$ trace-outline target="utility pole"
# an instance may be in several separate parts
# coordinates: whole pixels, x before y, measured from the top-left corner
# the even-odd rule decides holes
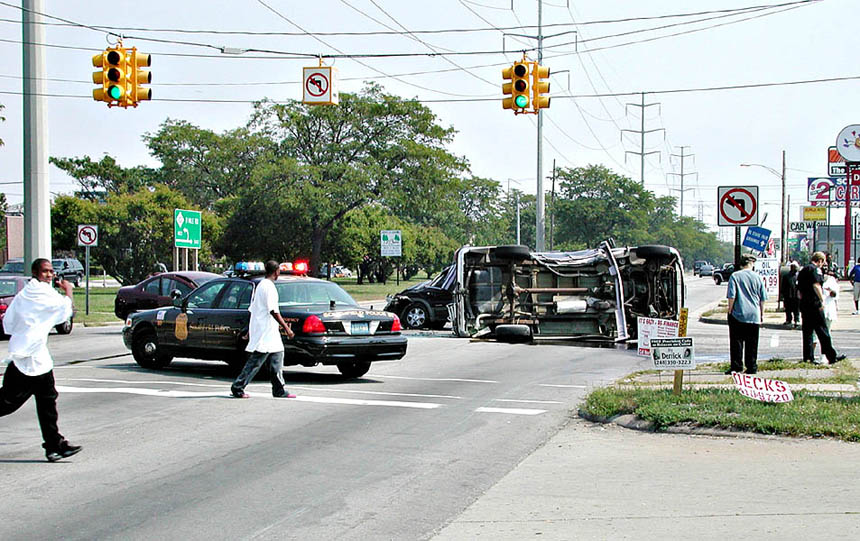
[[[640,183],[644,185],[644,179],[645,159],[648,154],[660,154],[660,151],[655,151],[645,152],[645,134],[659,131],[663,131],[665,140],[665,129],[661,128],[649,130],[645,130],[645,114],[646,108],[651,106],[660,105],[659,103],[653,103],[645,104],[645,93],[641,92],[641,104],[631,103],[627,103],[626,106],[640,107],[640,130],[621,129],[621,136],[623,141],[623,132],[639,133],[640,137],[640,152],[630,151],[625,151],[625,161],[628,154],[634,154],[640,156],[641,161],[640,174]]]
[[[781,222],[780,226],[781,230],[780,247],[780,268],[784,265],[787,259],[786,248],[787,250],[786,231],[786,213],[787,209],[786,200],[786,153],[783,149],[782,156],[781,185]]]
[[[551,252],[554,248],[554,226],[555,204],[555,197],[556,175],[556,161],[554,158],[553,162],[552,175],[551,203],[550,207],[551,211],[550,216],[550,230],[549,249]]]
[[[685,158],[695,157],[695,154],[685,154],[685,149],[690,148],[689,146],[679,146],[680,154],[671,154],[670,157],[676,157],[680,158],[680,173],[668,173],[668,175],[673,175],[680,176],[680,190],[672,188],[672,191],[680,191],[680,203],[679,216],[684,217],[684,192],[692,190],[692,188],[685,189],[684,186],[685,176],[694,175],[698,178],[698,173],[696,172],[685,173],[684,170],[685,162]]]
[[[43,0],[22,0],[23,126],[24,265],[26,270],[33,260],[40,257],[50,259],[52,254],[51,247],[50,212],[48,166],[47,108],[45,103],[46,85],[45,50],[41,44],[45,43],[45,27],[40,14],[46,12]]]
[[[545,198],[543,190],[543,177],[542,173],[543,155],[542,151],[543,135],[543,110],[538,108],[537,121],[537,172],[536,217],[536,251],[541,252],[545,250]],[[538,0],[538,25],[537,42],[538,48],[538,65],[542,65],[543,54],[542,13],[542,0]]]

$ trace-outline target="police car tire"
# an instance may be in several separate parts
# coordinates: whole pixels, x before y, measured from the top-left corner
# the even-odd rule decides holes
[[[166,367],[172,360],[172,356],[158,351],[157,335],[154,330],[148,329],[137,332],[133,338],[132,349],[132,353],[135,360],[141,367],[152,369],[158,369]],[[155,355],[147,354],[145,350],[147,344],[152,344],[155,348]]]
[[[364,361],[366,362],[342,363],[337,363],[337,368],[345,378],[358,378],[367,373],[372,363]]]

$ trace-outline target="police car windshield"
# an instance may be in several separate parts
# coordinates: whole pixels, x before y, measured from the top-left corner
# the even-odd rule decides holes
[[[303,281],[299,282],[275,282],[279,298],[279,306],[320,305],[330,306],[330,301],[335,301],[335,306],[356,306],[356,302],[342,289],[335,284],[328,282],[319,282]]]

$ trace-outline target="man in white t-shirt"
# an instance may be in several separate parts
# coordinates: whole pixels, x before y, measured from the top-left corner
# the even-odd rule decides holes
[[[50,329],[68,320],[73,315],[72,298],[72,284],[62,279],[57,284],[65,291],[65,297],[53,290],[54,271],[50,260],[39,258],[32,262],[31,271],[33,277],[15,297],[8,307],[3,319],[4,332],[10,335],[8,356],[3,362],[9,362],[0,389],[0,417],[10,414],[20,408],[31,396],[35,397],[37,414],[41,429],[47,461],[54,462],[72,456],[81,450],[80,446],[71,445],[58,431],[57,393],[53,371],[53,361],[47,348],[47,337]]]
[[[257,285],[250,305],[248,309],[251,314],[249,328],[249,342],[246,348],[249,356],[243,369],[231,386],[231,394],[237,398],[250,398],[244,390],[265,363],[269,365],[273,396],[280,398],[296,398],[286,390],[283,375],[284,346],[278,328],[282,328],[289,339],[294,338],[294,333],[280,314],[277,289],[274,284],[279,275],[279,264],[271,259],[265,263],[266,277]]]

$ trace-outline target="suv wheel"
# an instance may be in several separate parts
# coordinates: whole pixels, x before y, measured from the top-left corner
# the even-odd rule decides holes
[[[401,318],[406,327],[410,329],[418,329],[424,327],[428,322],[428,315],[425,307],[419,303],[411,303],[404,311]]]
[[[79,287],[83,277],[81,273],[76,273],[73,278],[73,283],[75,287]]]
[[[716,285],[720,285],[722,281],[721,277],[718,275],[714,275],[714,281]]]

